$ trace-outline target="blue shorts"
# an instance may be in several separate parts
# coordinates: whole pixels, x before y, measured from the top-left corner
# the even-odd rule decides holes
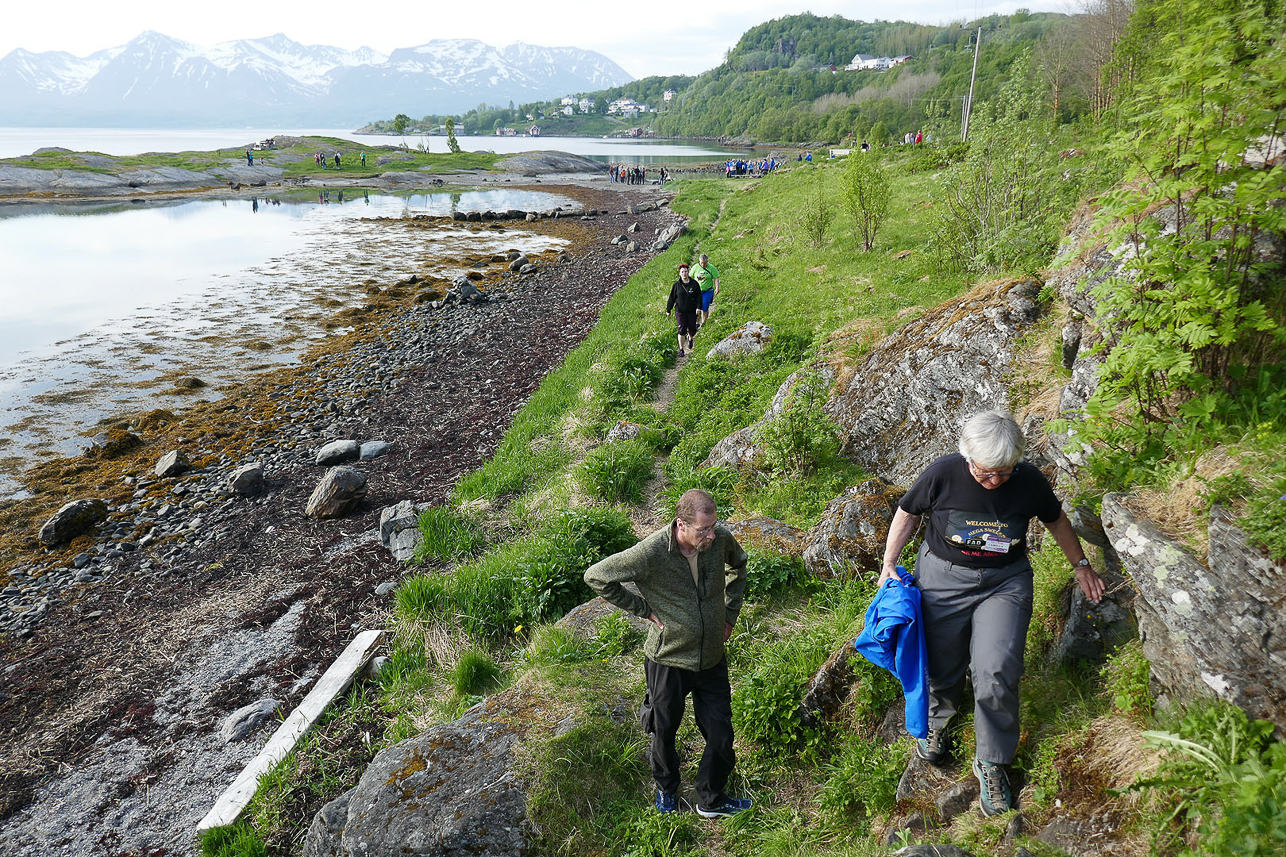
[[[714,300],[714,294],[713,290],[706,291],[704,289],[701,293],[701,310],[704,312],[708,312]]]

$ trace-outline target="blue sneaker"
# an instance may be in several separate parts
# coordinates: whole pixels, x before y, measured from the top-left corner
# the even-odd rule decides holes
[[[980,807],[984,815],[990,817],[1006,812],[1014,808],[1013,799],[1007,775],[1003,767],[997,764],[975,759],[973,765],[973,771],[980,784]]]
[[[656,793],[655,805],[658,812],[664,814],[677,812],[677,796],[674,794],[668,794],[658,789]]]
[[[697,806],[698,814],[706,818],[714,818],[732,816],[742,811],[750,809],[754,804],[750,799],[725,797],[720,803],[712,807]]]

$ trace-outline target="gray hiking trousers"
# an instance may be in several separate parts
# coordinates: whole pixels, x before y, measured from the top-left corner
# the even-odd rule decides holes
[[[929,727],[941,729],[955,715],[964,687],[966,668],[971,672],[975,704],[976,758],[999,764],[1012,763],[1020,736],[1018,684],[1024,670],[1025,641],[1032,612],[1033,572],[1026,557],[1003,567],[978,569],[949,563],[921,546],[915,576],[921,592],[921,606],[926,638],[929,681]]]

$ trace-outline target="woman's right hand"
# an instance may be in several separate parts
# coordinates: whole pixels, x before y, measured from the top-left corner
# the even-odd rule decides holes
[[[882,588],[887,580],[903,581],[901,577],[898,573],[894,565],[885,565],[877,582],[877,588]]]

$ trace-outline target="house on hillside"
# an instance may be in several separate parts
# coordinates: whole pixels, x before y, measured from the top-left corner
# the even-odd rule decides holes
[[[897,66],[914,58],[914,55],[903,55],[897,57],[891,58],[889,62],[889,67]]]
[[[560,101],[560,107],[574,106],[577,102],[575,96],[567,95],[569,96],[563,96]]]
[[[635,107],[636,103],[631,97],[624,97],[612,101],[608,106],[608,114],[623,114],[624,109]]]
[[[670,89],[666,89],[663,94],[663,102],[668,103],[672,101],[677,94],[676,90]]]
[[[568,116],[573,116],[575,112],[575,108],[574,105],[566,105],[562,107],[562,111],[563,115]]]
[[[596,104],[596,99],[589,97],[581,97],[577,104],[579,111],[583,113],[588,113],[594,109]]]

